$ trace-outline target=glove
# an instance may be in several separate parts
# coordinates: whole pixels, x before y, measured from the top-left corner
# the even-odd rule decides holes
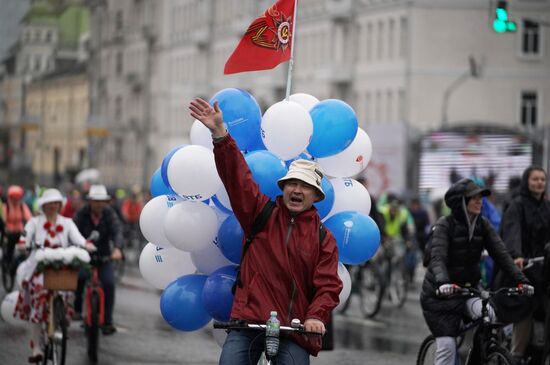
[[[459,287],[458,285],[454,284],[444,284],[440,286],[438,290],[439,294],[445,296],[449,296],[456,292]]]
[[[520,283],[517,287],[521,293],[527,296],[531,296],[534,295],[535,290],[533,286],[529,284]]]

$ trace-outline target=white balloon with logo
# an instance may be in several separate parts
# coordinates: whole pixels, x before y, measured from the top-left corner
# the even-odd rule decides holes
[[[141,231],[143,235],[148,241],[153,242],[157,245],[164,247],[168,247],[171,246],[164,232],[163,226],[166,215],[171,208],[181,202],[182,199],[174,195],[161,195],[152,199],[146,203],[141,212],[139,222]]]
[[[318,103],[319,103],[319,99],[309,94],[303,93],[296,93],[289,96],[289,100],[297,103],[304,107],[308,112]]]
[[[315,159],[323,169],[326,175],[333,177],[350,177],[358,174],[366,168],[372,156],[372,143],[367,133],[359,127],[355,138],[347,148],[337,154],[327,157]]]
[[[19,317],[14,317],[14,313],[18,298],[19,294],[19,291],[13,291],[5,296],[1,304],[0,309],[0,314],[4,321],[11,325],[17,326],[21,326],[26,324],[27,322],[18,318]]]
[[[167,285],[181,276],[196,273],[196,268],[191,259],[190,253],[179,250],[172,247],[168,247],[164,248],[150,243],[148,243],[143,249],[140,255],[139,262],[139,268],[143,278],[151,285],[158,289],[164,289]]]
[[[297,156],[304,151],[310,142],[313,131],[313,123],[309,112],[302,106],[296,102],[283,100],[269,107],[263,116],[261,124],[261,135],[266,148],[282,160],[288,160]]]
[[[343,288],[339,295],[339,302],[338,306],[334,310],[335,312],[343,308],[350,295],[351,291],[351,277],[348,270],[343,263],[339,262],[338,265],[338,275],[343,284]]]
[[[199,120],[195,120],[191,126],[190,135],[190,140],[193,145],[199,145],[208,148],[209,150],[213,150],[213,146],[211,133],[209,129],[201,122]]]
[[[226,258],[218,247],[217,244],[217,236],[214,241],[202,249],[197,251],[191,252],[191,258],[198,271],[198,272],[209,275],[213,272],[222,267],[230,265],[234,265],[231,261]]]
[[[216,169],[213,152],[209,149],[203,146],[197,145],[187,145],[177,150],[172,156],[167,163],[167,176],[170,186],[175,192],[186,200],[195,201],[202,201],[208,199],[217,192],[222,184]]]
[[[344,211],[357,211],[368,215],[370,213],[371,205],[371,199],[369,193],[363,184],[351,178],[332,178],[330,181],[334,190],[334,202],[331,210],[323,220],[323,222],[335,214]]]
[[[215,238],[217,233],[218,223],[217,215],[212,208],[201,202],[194,202],[184,201],[170,209],[165,218],[163,225],[165,234],[171,245],[180,250],[192,252],[206,248]]]

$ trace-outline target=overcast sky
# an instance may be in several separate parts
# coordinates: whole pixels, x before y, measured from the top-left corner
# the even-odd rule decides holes
[[[7,51],[12,44],[14,43],[17,37],[17,30],[19,22],[29,5],[30,1],[28,0],[0,0],[0,59],[3,59],[7,55]]]

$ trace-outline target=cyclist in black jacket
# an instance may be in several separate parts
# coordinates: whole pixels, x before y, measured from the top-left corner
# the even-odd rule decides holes
[[[480,263],[482,252],[485,248],[500,267],[513,278],[515,284],[528,294],[532,294],[534,290],[525,276],[514,264],[502,241],[485,217],[481,216],[482,197],[490,195],[490,190],[479,186],[469,179],[462,179],[454,184],[445,194],[445,201],[451,210],[450,216],[443,222],[436,224],[433,232],[429,249],[429,262],[421,291],[421,305],[426,322],[436,341],[435,365],[454,365],[456,353],[456,337],[459,333],[461,321],[465,314],[471,317],[479,316],[478,310],[481,304],[473,302],[468,305],[465,297],[448,297],[460,287],[477,287],[481,278]]]
[[[122,232],[122,224],[114,211],[108,204],[111,198],[108,194],[104,185],[92,185],[87,196],[88,203],[76,213],[74,220],[78,228],[84,237],[88,237],[93,230],[98,231],[99,237],[95,244],[97,248],[97,252],[100,257],[109,257],[113,260],[120,260],[122,256],[123,239]],[[115,289],[114,271],[110,259],[98,264],[99,276],[101,282],[105,293],[105,323],[102,329],[103,334],[108,335],[115,333],[116,329],[113,325],[113,320],[112,316],[114,307]],[[79,276],[79,278],[75,301],[75,316],[81,319],[82,303],[82,295],[86,280],[89,278],[89,273],[82,271]],[[114,245],[114,249],[112,251],[110,245],[111,241]]]

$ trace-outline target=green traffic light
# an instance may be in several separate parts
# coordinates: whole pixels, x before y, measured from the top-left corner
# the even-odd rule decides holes
[[[507,21],[508,19],[508,14],[506,9],[501,8],[497,8],[496,11],[496,18],[499,20],[503,21]]]
[[[507,29],[505,29],[509,32],[516,32],[517,30],[517,24],[515,22],[511,21],[510,21],[506,23]]]
[[[503,33],[507,31],[507,22],[502,20],[496,19],[495,19],[493,23],[493,28],[495,32],[499,33]]]

